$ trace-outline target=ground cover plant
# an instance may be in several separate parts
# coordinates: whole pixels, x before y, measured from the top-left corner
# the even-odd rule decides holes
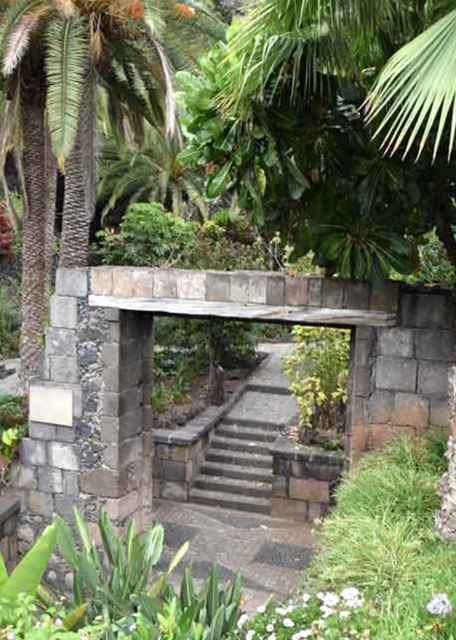
[[[19,395],[3,394],[0,393],[0,458],[7,462],[11,461],[17,452],[22,438],[26,436],[28,431],[27,426],[27,398]],[[3,464],[2,469],[2,474],[5,469]]]

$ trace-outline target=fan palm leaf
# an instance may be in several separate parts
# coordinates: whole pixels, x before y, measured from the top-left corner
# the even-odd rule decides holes
[[[73,147],[78,127],[79,109],[85,81],[87,77],[88,67],[88,38],[83,19],[71,17],[67,19],[57,17],[48,24],[46,32],[46,72],[48,85],[46,106],[53,150],[58,160],[60,166],[63,166]]]
[[[368,119],[371,121],[379,115],[384,115],[374,135],[383,137],[382,146],[388,153],[395,153],[400,147],[405,147],[403,154],[405,158],[416,141],[418,144],[418,157],[430,139],[431,132],[435,127],[435,139],[433,143],[434,159],[441,144],[446,125],[450,125],[448,144],[448,153],[450,157],[454,144],[456,129],[456,10],[453,10],[424,32],[396,53],[383,70],[368,99]]]

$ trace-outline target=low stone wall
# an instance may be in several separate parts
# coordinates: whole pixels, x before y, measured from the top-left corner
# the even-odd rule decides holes
[[[302,521],[312,520],[325,516],[330,506],[334,501],[334,490],[340,479],[344,468],[344,457],[340,453],[305,447],[283,438],[275,441],[271,446],[270,450],[273,457],[273,470],[274,476],[271,500],[271,516],[290,518]]]
[[[18,517],[20,509],[20,501],[13,498],[0,498],[0,552],[8,570],[11,571],[17,563],[18,559],[18,538],[17,533]]]

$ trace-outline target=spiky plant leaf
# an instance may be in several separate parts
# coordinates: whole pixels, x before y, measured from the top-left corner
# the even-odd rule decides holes
[[[48,86],[46,106],[53,150],[62,168],[74,146],[77,130],[80,105],[84,84],[88,71],[88,40],[83,20],[79,18],[71,17],[66,19],[60,16],[50,21],[46,31],[46,71]]]
[[[21,61],[29,46],[31,34],[39,22],[40,14],[28,13],[23,15],[18,24],[8,37],[3,55],[3,65],[2,70],[5,77],[10,76],[15,70]]]
[[[40,13],[49,11],[51,9],[45,6],[44,0],[19,0],[19,1],[11,4],[2,14],[0,26],[0,50],[3,61],[5,58],[5,52],[8,40],[14,30],[26,14],[31,14],[36,12]]]
[[[369,121],[388,109],[376,131],[375,136],[382,136],[382,146],[390,153],[395,153],[400,147],[405,147],[403,155],[407,155],[415,142],[419,142],[418,157],[430,139],[431,130],[436,126],[436,136],[433,144],[435,157],[440,146],[446,125],[451,124],[448,139],[448,152],[450,156],[455,142],[456,124],[456,11],[455,9],[397,52],[383,70],[367,102]]]

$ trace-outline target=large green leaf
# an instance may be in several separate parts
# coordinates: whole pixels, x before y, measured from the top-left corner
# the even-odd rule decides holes
[[[212,176],[208,183],[207,188],[207,196],[210,198],[215,198],[221,195],[228,187],[231,181],[230,171],[232,167],[233,161],[231,160],[224,164],[214,176]]]
[[[62,15],[50,21],[46,31],[46,71],[48,87],[47,92],[47,112],[53,150],[62,168],[65,162],[73,148],[78,128],[79,120],[80,104],[83,96],[84,83],[89,81],[88,74],[89,64],[86,22],[79,18],[73,17],[66,18]]]
[[[15,600],[19,594],[33,595],[36,593],[55,547],[57,538],[57,528],[55,523],[46,528],[35,544],[14,570],[8,580],[1,585],[0,590],[0,599],[11,600]]]
[[[397,52],[383,70],[367,101],[369,121],[383,115],[375,135],[382,138],[382,147],[392,154],[402,147],[404,156],[409,152],[415,142],[419,143],[418,148],[418,156],[422,152],[429,139],[432,128],[436,126],[436,134],[434,144],[434,158],[441,143],[446,124],[450,126],[448,141],[448,153],[451,154],[454,144],[456,128],[456,11],[455,9]]]

